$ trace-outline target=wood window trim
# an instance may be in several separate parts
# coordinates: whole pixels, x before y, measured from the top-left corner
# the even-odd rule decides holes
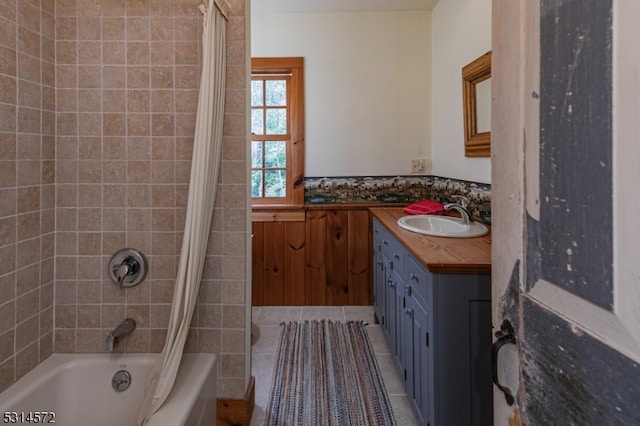
[[[289,207],[304,206],[304,88],[303,57],[289,57],[285,58],[251,58],[251,74],[279,74],[286,73],[291,75],[288,93],[288,101],[289,109],[288,113],[290,141],[287,148],[287,186],[286,197],[280,198],[252,198],[252,207],[271,206]]]

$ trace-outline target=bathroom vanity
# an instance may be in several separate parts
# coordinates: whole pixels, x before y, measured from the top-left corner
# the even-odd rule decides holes
[[[381,326],[400,374],[405,380],[405,388],[420,425],[436,426],[493,425],[491,370],[491,236],[459,239],[427,236],[400,228],[396,221],[405,214],[401,208],[371,208],[372,219],[374,302],[375,319]]]

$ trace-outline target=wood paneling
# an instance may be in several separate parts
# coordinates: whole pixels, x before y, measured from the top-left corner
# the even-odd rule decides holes
[[[265,305],[272,305],[281,303],[284,297],[285,260],[284,248],[286,223],[280,222],[269,222],[264,224],[264,244],[265,248],[264,281],[263,296]]]
[[[306,244],[305,241],[305,222],[290,222],[285,228],[285,269],[284,273],[285,277],[284,290],[284,305],[304,305],[305,297],[305,261]]]
[[[281,222],[303,222],[305,219],[305,214],[304,210],[298,209],[291,210],[269,209],[254,209],[252,212],[252,222],[270,222],[274,221]]]
[[[268,222],[254,222],[252,228],[253,237],[252,242],[252,302],[253,306],[272,305],[303,305],[305,301],[305,225],[304,221],[294,222],[288,221],[282,222],[270,221]]]
[[[342,210],[330,210],[326,212],[327,221],[326,226],[326,247],[323,248],[326,253],[326,299],[328,305],[344,305],[348,304],[349,285],[349,257],[348,234],[348,211]]]
[[[255,377],[251,375],[244,399],[233,399],[219,398],[217,401],[217,426],[249,426],[252,415],[255,405]],[[212,418],[208,420],[207,424],[213,424]]]
[[[349,250],[349,292],[348,305],[369,305],[373,304],[372,277],[372,243],[370,215],[368,210],[352,210],[348,212],[349,217],[348,222],[349,226],[348,230]]]
[[[269,305],[370,305],[373,301],[371,274],[371,245],[369,212],[367,207],[324,209],[315,207],[306,211],[305,221],[291,221],[289,216],[286,221],[278,221],[279,214],[273,211],[268,220],[260,223],[254,215],[253,230],[253,271],[252,286],[254,306]]]
[[[263,288],[264,290],[264,267],[265,263],[264,254],[264,223],[254,222],[252,225],[252,304],[255,306],[260,306],[264,305]]]
[[[309,211],[306,216],[306,245],[307,243],[306,258],[305,305],[327,305],[326,293],[327,277],[326,270],[327,222],[327,218],[326,211]]]

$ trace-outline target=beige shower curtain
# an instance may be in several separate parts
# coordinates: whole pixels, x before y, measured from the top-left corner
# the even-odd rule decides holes
[[[172,389],[180,363],[186,339],[193,314],[200,285],[214,205],[219,170],[224,112],[225,78],[226,66],[226,20],[231,7],[226,0],[206,0],[200,9],[204,16],[203,33],[203,63],[198,104],[185,228],[167,335],[163,351],[148,376],[146,394],[138,415],[138,424],[143,426],[162,405]]]

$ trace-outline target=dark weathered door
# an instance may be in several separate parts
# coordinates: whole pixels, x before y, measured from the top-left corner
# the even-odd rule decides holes
[[[492,128],[493,294],[493,324],[496,335],[494,403],[495,425],[635,425],[640,424],[640,177],[640,143],[637,136],[640,123],[640,29],[640,2],[625,0],[493,0]]]

